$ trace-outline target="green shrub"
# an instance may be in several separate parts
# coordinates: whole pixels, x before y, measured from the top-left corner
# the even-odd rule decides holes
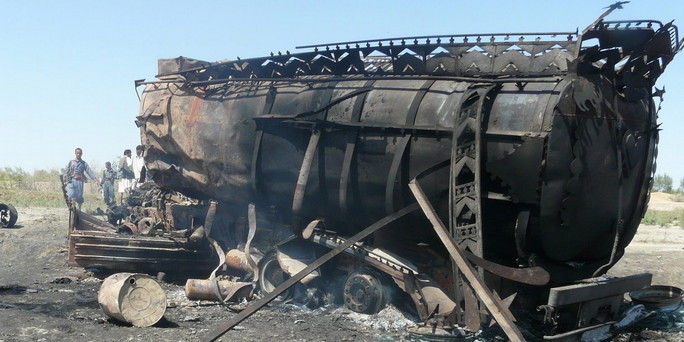
[[[64,172],[64,169],[36,170],[31,174],[18,167],[5,167],[0,169],[0,203],[12,204],[18,209],[25,207],[60,207],[67,208],[63,193],[61,190],[60,175]],[[104,209],[106,206],[103,202],[101,195],[94,186],[88,186],[84,192],[84,203],[81,209],[85,211],[91,211],[99,207]],[[101,170],[96,167],[90,166],[98,177],[102,174]]]
[[[52,170],[38,170],[34,171],[32,178],[33,181],[48,182],[54,182],[58,180],[61,173],[60,170],[54,169],[50,169]]]
[[[45,191],[14,189],[0,189],[0,203],[11,204],[18,209],[25,207],[62,207],[66,209],[67,207],[63,193],[56,191]],[[99,207],[104,209],[106,207],[99,193],[94,193],[84,192],[84,203],[81,209],[87,211],[95,210],[95,208]]]
[[[647,210],[645,215],[641,222],[642,224],[657,225],[659,226],[674,225],[684,228],[684,210],[662,211],[651,210]]]

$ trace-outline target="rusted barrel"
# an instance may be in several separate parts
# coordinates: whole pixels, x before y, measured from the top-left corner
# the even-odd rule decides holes
[[[188,279],[185,286],[185,293],[188,300],[212,300],[216,301],[220,300],[215,293],[213,281],[216,280],[202,279]],[[223,280],[218,281],[218,285],[222,298],[227,301],[235,301],[241,298],[249,298],[253,289],[252,283],[246,282],[235,282]]]
[[[247,273],[252,271],[251,267],[244,252],[237,249],[232,249],[227,252],[225,259],[225,264],[232,269],[235,270]]]
[[[100,288],[98,296],[98,302],[103,312],[109,317],[140,327],[145,327],[153,325],[159,321],[164,315],[166,307],[166,296],[164,291],[157,281],[147,275],[130,273],[117,273],[106,278]]]

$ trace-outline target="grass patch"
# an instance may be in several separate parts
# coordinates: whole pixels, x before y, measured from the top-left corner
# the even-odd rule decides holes
[[[63,193],[60,191],[45,191],[33,190],[11,189],[0,189],[0,203],[11,204],[18,209],[25,207],[46,207],[67,208]],[[85,211],[95,210],[97,207],[106,208],[100,194],[96,192],[86,192],[84,195],[84,203],[81,209]]]
[[[678,226],[684,228],[684,210],[662,211],[651,210],[649,209],[640,223],[645,224],[662,226],[673,225]]]

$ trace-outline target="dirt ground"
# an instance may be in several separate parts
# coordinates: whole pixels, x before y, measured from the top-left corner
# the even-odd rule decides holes
[[[21,341],[197,341],[236,314],[223,307],[209,302],[187,301],[182,284],[161,283],[167,294],[167,309],[161,322],[152,327],[140,328],[123,325],[105,316],[98,306],[97,295],[102,281],[89,270],[67,266],[66,231],[68,224],[68,212],[66,208],[18,208],[19,220],[16,227],[0,229],[0,254],[2,262],[0,269],[0,342]],[[262,309],[222,337],[221,341],[262,341],[269,340],[292,341],[412,341],[406,330],[415,324],[415,318],[403,314],[391,306],[374,316],[361,315],[333,305],[312,310],[293,304],[279,304]],[[618,276],[646,272],[653,272],[653,283],[684,287],[684,229],[677,227],[642,226],[623,259],[608,274]],[[683,341],[683,333],[664,333],[646,331],[635,336],[620,336],[614,341],[641,340]],[[478,341],[491,340],[479,336]],[[505,340],[500,336],[494,340]]]
[[[609,271],[607,275],[618,276],[646,272],[653,273],[653,285],[669,285],[684,288],[684,228],[678,225],[663,226],[641,225],[636,235],[626,250],[626,255]],[[649,210],[663,211],[684,209],[684,202],[674,202],[672,195],[664,193],[652,193],[649,205]]]

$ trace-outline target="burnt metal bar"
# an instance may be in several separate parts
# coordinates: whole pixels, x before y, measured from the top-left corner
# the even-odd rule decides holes
[[[550,75],[547,77],[540,77],[536,75],[528,77],[524,75],[517,75],[515,78],[511,77],[485,77],[439,76],[427,76],[423,75],[409,76],[384,76],[342,77],[318,78],[235,78],[218,79],[205,81],[192,81],[188,83],[194,86],[201,86],[231,82],[281,82],[319,83],[335,81],[336,82],[383,79],[404,80],[423,80],[471,82],[508,83],[531,82],[549,82],[553,83],[561,81],[560,75]],[[157,83],[175,83],[179,80],[168,80],[170,81],[150,82],[148,84]]]
[[[400,169],[405,162],[406,152],[413,134],[409,133],[401,137],[396,149],[394,156],[388,175],[385,194],[385,205],[387,214],[394,212],[395,205],[394,200],[395,181]],[[426,80],[417,91],[410,105],[405,122],[405,126],[414,126],[418,110],[426,94],[435,82],[434,80]]]
[[[278,286],[269,294],[254,302],[245,309],[231,319],[212,331],[201,340],[203,341],[214,341],[238,324],[259,310],[259,309],[273,300],[289,288],[319,267],[324,264],[343,251],[379,229],[410,213],[419,208],[418,203],[414,203],[399,211],[380,220],[356,234],[334,249],[322,256],[302,270]]]
[[[371,91],[375,82],[375,79],[366,81],[361,89],[362,90],[368,89],[368,91],[364,91],[359,94],[354,103],[352,111],[352,115],[351,122],[356,122],[356,123],[360,122],[360,118],[364,108],[364,104],[366,100],[369,91]]]
[[[603,327],[610,326],[616,323],[616,321],[611,321],[599,324],[578,329],[551,336],[543,336],[544,341],[557,341],[561,342],[574,341],[580,340],[580,335],[588,331],[601,328]]]
[[[366,262],[371,265],[397,279],[403,279],[404,274],[417,274],[417,270],[412,269],[406,265],[393,260],[388,259],[386,256],[381,256],[364,246],[352,245],[351,247],[344,250],[344,252]],[[332,236],[321,233],[314,232],[310,238],[311,241],[320,245],[333,249],[345,242],[346,240],[340,237],[332,235]]]
[[[251,164],[251,169],[250,174],[252,190],[256,193],[259,193],[258,179],[259,175],[258,168],[261,152],[261,145],[263,138],[263,133],[264,135],[263,129],[259,129],[256,133],[252,159]]]
[[[301,225],[301,212],[307,185],[312,163],[316,153],[321,134],[320,130],[314,129],[311,135],[309,143],[303,159],[298,178],[295,189],[292,208],[292,216],[293,220],[292,225],[292,229],[300,233],[303,228]]]
[[[509,267],[495,263],[479,257],[467,251],[462,251],[467,259],[476,265],[493,274],[510,280],[531,285],[542,286],[548,284],[550,278],[550,274],[540,266],[521,268],[515,268]]]
[[[416,92],[408,110],[407,115],[405,122],[406,125],[414,125],[418,110],[426,95],[435,82],[435,80],[426,80]]]
[[[187,82],[194,86],[201,86],[226,83],[231,82],[282,82],[305,83],[313,83],[336,82],[351,81],[385,79],[402,80],[423,80],[446,81],[473,82],[509,83],[530,82],[551,82],[553,83],[561,81],[561,77],[557,75],[550,75],[547,77],[540,77],[537,75],[527,77],[524,75],[519,75],[514,78],[510,77],[470,77],[448,76],[431,76],[427,75],[403,76],[384,75],[382,76],[341,77],[319,78],[236,78],[216,79],[205,81],[195,81]],[[142,82],[141,85],[156,84],[164,84],[185,82],[177,79],[166,80]]]
[[[305,46],[297,46],[296,49],[303,49],[324,47],[346,45],[351,45],[373,43],[381,43],[386,42],[386,45],[390,45],[390,42],[397,41],[433,40],[444,38],[457,38],[480,37],[504,37],[505,41],[509,36],[536,36],[534,37],[545,36],[553,37],[560,36],[577,36],[578,32],[574,32],[540,32],[536,33],[532,32],[504,33],[490,33],[468,34],[439,35],[427,36],[414,36],[393,38],[389,38],[366,40],[353,41],[333,43],[309,45]]]
[[[320,108],[319,108],[314,112],[320,112],[318,111],[324,110],[323,117],[324,121],[327,118],[328,110],[331,107],[333,94],[337,84],[337,82],[331,82],[327,87],[326,91],[325,92],[321,97],[319,101]]]
[[[357,128],[347,134],[347,140],[340,178],[339,189],[339,206],[342,213],[347,214],[348,212],[348,197],[350,174],[358,137],[358,128]],[[360,118],[368,92],[364,92],[356,98],[352,109],[351,122],[359,124]],[[372,89],[375,80],[367,80],[361,89]]]
[[[405,153],[411,139],[411,134],[407,134],[407,135],[400,137],[395,152],[388,174],[385,193],[385,209],[387,214],[394,212],[395,203],[394,202],[394,191],[396,178],[402,163],[405,157]]]
[[[488,310],[501,326],[508,337],[511,341],[525,341],[522,334],[512,321],[513,316],[508,309],[501,302],[496,300],[493,294],[477,276],[475,272],[466,259],[463,253],[449,234],[447,229],[432,207],[432,206],[415,178],[408,184],[411,190],[418,201],[421,208],[432,224],[434,229],[456,263],[469,285],[473,287],[478,297],[484,304]]]
[[[250,170],[250,175],[252,190],[257,194],[259,189],[258,182],[259,172],[258,168],[261,152],[261,145],[263,138],[264,133],[263,128],[258,128],[256,132],[255,141],[251,166]],[[262,112],[266,115],[270,115],[277,93],[277,89],[274,87],[270,87],[267,95]]]
[[[354,153],[358,136],[358,130],[347,132],[347,139],[341,173],[339,187],[339,206],[342,213],[346,215],[348,212],[348,200],[349,182],[352,162],[353,162]]]
[[[259,279],[258,265],[254,260],[250,254],[251,249],[250,247],[252,240],[253,240],[257,230],[256,207],[252,202],[248,206],[248,223],[249,227],[247,239],[244,248],[245,257],[254,275],[252,281],[256,283]]]
[[[607,10],[601,15],[591,24],[584,29],[581,34],[583,35],[601,23],[602,20],[616,9],[622,9],[622,4],[628,3],[630,1],[621,2],[619,1],[614,4],[609,6]]]
[[[334,129],[339,129],[353,131],[360,130],[382,132],[389,132],[401,134],[409,129],[414,136],[418,133],[431,136],[446,135],[451,136],[452,129],[441,127],[417,126],[405,126],[389,124],[382,126],[374,123],[356,122],[309,121],[297,120],[291,120],[287,118],[254,118],[255,121],[259,122],[276,121],[280,124],[286,125],[290,125],[294,127],[300,127],[312,128],[315,124],[321,129],[327,128]]]
[[[652,274],[648,273],[639,274],[620,278],[602,280],[594,279],[594,281],[560,287],[552,288],[549,293],[548,306],[558,306],[574,304],[598,298],[606,297],[625,293],[631,291],[649,286],[651,284]]]
[[[463,294],[465,317],[465,324],[467,328],[471,331],[477,331],[480,329],[481,323],[479,304],[474,292],[473,288],[465,281],[461,287]]]

